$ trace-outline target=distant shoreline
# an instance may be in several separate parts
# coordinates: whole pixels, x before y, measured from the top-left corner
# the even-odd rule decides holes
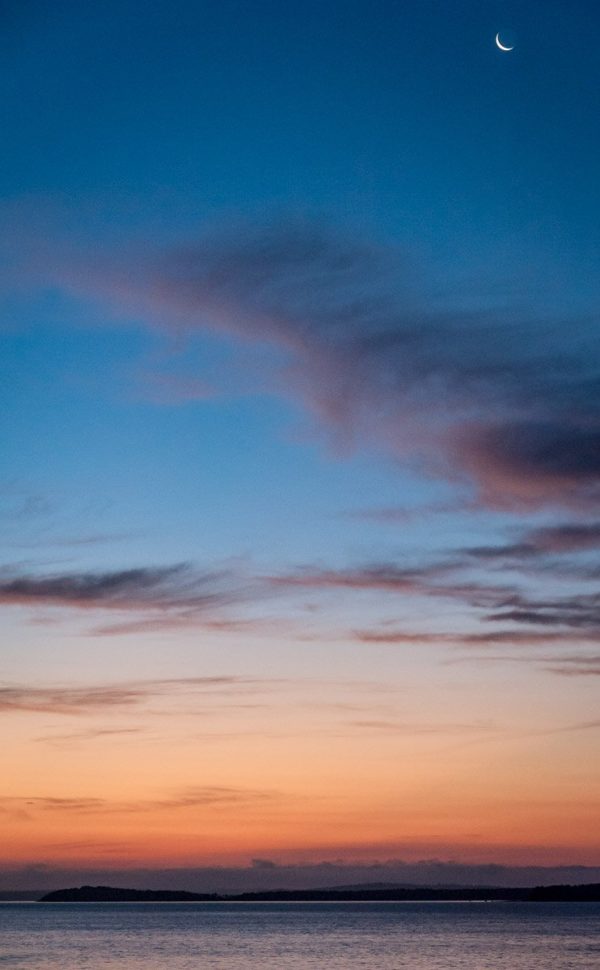
[[[48,893],[35,901],[42,903],[112,903],[119,902],[154,903],[159,902],[186,903],[321,902],[592,902],[600,902],[600,884],[541,886],[529,888],[478,887],[450,888],[421,887],[378,889],[345,889],[259,892],[225,895],[180,891],[127,889],[105,886],[86,886],[63,889]]]

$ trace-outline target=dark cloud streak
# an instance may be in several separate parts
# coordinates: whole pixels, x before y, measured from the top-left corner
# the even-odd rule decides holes
[[[90,815],[123,814],[179,810],[200,807],[236,804],[241,806],[255,802],[263,802],[277,798],[280,794],[272,791],[248,789],[223,786],[200,786],[189,788],[168,797],[153,799],[141,799],[133,801],[113,801],[104,798],[90,797],[74,797],[22,796],[0,797],[0,809],[6,813],[29,819],[36,813],[66,813],[78,815]]]
[[[417,460],[428,472],[455,480],[466,475],[477,485],[480,500],[491,505],[538,505],[547,502],[597,502],[600,498],[600,410],[598,346],[590,320],[537,321],[525,312],[500,313],[485,306],[477,312],[454,309],[450,298],[445,307],[418,291],[416,269],[407,255],[391,247],[372,244],[319,224],[281,220],[268,225],[238,227],[236,233],[208,235],[125,277],[120,274],[83,282],[116,300],[139,300],[149,317],[190,332],[201,329],[224,332],[246,341],[270,344],[285,355],[285,392],[296,394],[335,436],[361,443],[368,439],[405,460]]]
[[[161,699],[184,693],[206,695],[227,695],[252,692],[276,688],[277,682],[234,676],[211,676],[207,677],[174,678],[82,687],[61,686],[51,687],[21,686],[0,686],[0,715],[21,712],[81,716],[114,710],[135,708],[152,700]]]

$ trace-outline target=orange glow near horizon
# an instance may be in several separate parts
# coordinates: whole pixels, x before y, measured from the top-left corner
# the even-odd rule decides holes
[[[570,728],[558,732],[529,727],[515,688],[515,708],[509,725],[485,717],[471,702],[471,719],[459,718],[469,686],[457,679],[437,717],[425,723],[410,690],[366,681],[306,682],[301,679],[284,684],[266,681],[252,686],[212,691],[166,686],[164,695],[133,712],[126,704],[117,713],[66,715],[59,713],[19,712],[12,715],[12,743],[4,754],[3,863],[18,865],[37,863],[113,867],[247,864],[252,857],[298,860],[398,858],[409,860],[437,857],[473,862],[497,861],[514,865],[594,862],[600,855],[595,829],[600,794],[572,761],[575,738],[579,757],[593,759],[592,730]],[[435,708],[435,686],[421,686],[428,693]]]

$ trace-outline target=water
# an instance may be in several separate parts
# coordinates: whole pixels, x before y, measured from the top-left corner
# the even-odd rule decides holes
[[[234,904],[58,904],[0,903],[0,969],[47,970],[260,970],[359,970],[585,970],[600,967],[600,903],[534,904],[498,903],[340,903]]]

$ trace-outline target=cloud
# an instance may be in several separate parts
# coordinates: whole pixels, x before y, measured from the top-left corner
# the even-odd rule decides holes
[[[562,420],[550,421],[515,421],[484,427],[466,437],[462,452],[466,467],[479,481],[482,494],[492,504],[503,505],[502,493],[526,504],[534,505],[551,500],[576,505],[597,505],[600,500],[600,415],[592,415],[588,422],[582,418],[577,421]]]
[[[494,608],[515,602],[515,586],[481,583],[474,580],[456,581],[451,575],[463,567],[462,559],[457,558],[411,566],[401,566],[393,562],[373,563],[345,569],[335,569],[307,566],[279,574],[243,577],[231,570],[200,571],[188,565],[115,571],[40,575],[14,574],[0,578],[0,606],[59,607],[74,610],[107,611],[126,615],[96,625],[92,632],[102,636],[197,627],[215,631],[264,633],[272,629],[273,621],[246,616],[231,616],[224,608],[297,592],[307,588],[322,592],[332,589],[345,589],[351,591],[376,591],[407,596],[416,595],[457,600],[478,608]],[[280,633],[280,622],[274,625]]]
[[[565,677],[577,677],[600,676],[600,656],[571,656],[556,658],[550,658],[545,661],[545,669],[550,672]]]
[[[590,523],[572,522],[564,522],[554,526],[546,526],[530,530],[527,536],[527,542],[538,551],[546,553],[557,553],[592,550],[600,548],[600,522],[595,521]]]
[[[403,625],[393,626],[388,621],[381,627],[353,631],[352,635],[362,643],[409,645],[451,645],[478,646],[502,644],[521,646],[535,646],[553,643],[600,642],[600,595],[586,592],[540,599],[525,596],[513,585],[478,581],[460,576],[471,564],[469,559],[499,561],[512,568],[519,564],[545,555],[545,548],[563,542],[583,544],[592,540],[584,528],[569,539],[558,538],[568,527],[557,527],[556,533],[551,529],[532,530],[528,542],[496,547],[474,547],[456,551],[445,560],[414,567],[400,567],[392,562],[337,569],[306,567],[290,573],[268,578],[272,584],[292,588],[309,588],[319,592],[331,589],[382,593],[398,597],[419,597],[454,601],[476,611],[475,618],[487,624],[497,624],[494,630],[459,629],[451,631],[436,629],[433,623],[428,629],[410,630]],[[512,624],[504,629],[500,624]]]
[[[262,859],[256,858],[251,860],[251,864],[252,868],[260,869],[265,870],[263,869],[271,870],[276,868],[277,864],[273,860],[267,859]]]
[[[497,727],[489,723],[417,723],[413,724],[384,718],[358,719],[350,722],[351,726],[383,735],[425,736],[429,735],[442,736],[469,734],[481,735],[497,732]]]
[[[105,634],[154,631],[176,627],[206,625],[215,630],[241,628],[252,621],[222,615],[222,609],[267,594],[266,585],[259,591],[257,582],[248,579],[232,569],[215,569],[201,572],[186,563],[163,567],[145,567],[112,571],[39,574],[27,573],[6,567],[0,575],[0,607],[56,607],[84,611],[109,611],[113,613],[129,614],[126,619],[117,619],[111,624],[98,624],[95,632]]]
[[[212,676],[208,677],[174,678],[82,687],[59,686],[51,687],[21,686],[0,686],[0,715],[21,712],[80,716],[113,710],[134,708],[152,700],[184,693],[210,695],[245,693],[266,690],[277,685],[278,681],[267,681],[235,676]]]
[[[131,531],[95,533],[77,536],[49,536],[45,535],[36,540],[12,542],[11,547],[34,549],[42,547],[77,547],[94,546],[104,544],[113,544],[139,537],[142,533]]]
[[[204,631],[226,632],[265,633],[272,629],[272,624],[267,620],[205,616],[203,612],[196,609],[184,608],[179,611],[172,610],[162,615],[153,614],[148,617],[137,618],[120,622],[111,622],[107,624],[97,624],[90,633],[100,636],[114,635],[115,636],[136,633],[154,633],[179,629],[187,629],[196,628],[200,625]]]
[[[393,629],[363,630],[353,632],[354,638],[361,642],[365,643],[399,645],[425,645],[449,642],[448,636],[442,633],[415,631],[415,632]],[[455,637],[449,641],[455,643]]]
[[[511,598],[504,603],[502,609],[487,616],[487,620],[492,622],[505,621],[549,627],[563,627],[578,631],[587,631],[593,635],[600,633],[600,594],[582,594],[543,600],[534,600],[518,595]]]
[[[592,730],[593,731],[600,729],[600,720],[591,720],[562,726],[550,729],[544,732],[548,734],[557,733],[568,733]]]
[[[6,806],[14,805],[51,812],[64,812],[80,814],[96,813],[104,807],[105,803],[104,799],[84,797],[62,797],[34,796],[22,798],[14,797],[1,799],[1,803]]]
[[[449,663],[462,663],[467,660],[482,663],[523,663],[536,666],[540,670],[560,676],[569,677],[577,677],[600,676],[600,655],[581,654],[543,655],[534,653],[530,654],[526,653],[502,655],[488,653],[484,655],[457,658]],[[548,733],[579,730],[596,727],[598,723],[596,720],[556,728],[543,733]]]
[[[600,547],[600,524],[595,521],[575,521],[517,530],[514,541],[487,545],[464,547],[453,551],[454,560],[458,569],[462,560],[463,568],[475,566],[486,569],[516,571],[535,576],[546,576],[566,580],[574,579],[583,582],[597,580],[600,575],[600,567],[594,555]]]
[[[163,798],[122,801],[93,797],[72,797],[20,796],[0,797],[0,810],[19,818],[29,819],[40,813],[65,813],[79,815],[88,815],[123,814],[183,810],[191,808],[230,804],[241,805],[257,802],[262,802],[279,797],[279,793],[268,790],[250,789],[222,786],[199,786],[188,788]]]
[[[187,789],[176,795],[164,799],[150,800],[141,803],[135,803],[132,810],[138,811],[140,804],[146,810],[152,811],[156,809],[181,809],[199,806],[229,804],[244,804],[252,802],[261,802],[278,798],[280,794],[271,790],[249,789],[221,786],[200,786]]]
[[[539,555],[541,550],[533,543],[524,542],[501,545],[483,546],[470,547],[460,550],[467,557],[487,563],[508,562],[511,566],[515,561],[528,560]]]
[[[519,592],[519,584],[473,578],[473,565],[506,569],[529,569],[532,561],[540,571],[548,570],[565,549],[586,552],[595,539],[595,526],[575,523],[526,531],[518,542],[503,545],[471,547],[455,550],[436,560],[403,564],[390,560],[340,568],[307,565],[276,574],[244,576],[230,569],[199,570],[189,565],[114,571],[36,575],[13,572],[0,578],[0,606],[58,607],[78,611],[107,611],[111,620],[96,623],[92,631],[99,636],[198,628],[218,632],[253,633],[281,632],[282,621],[230,615],[230,609],[276,596],[293,597],[307,588],[320,595],[333,590],[356,594],[383,594],[392,604],[396,598],[444,599],[475,611],[480,620],[497,625],[495,630],[440,631],[433,628],[413,632],[403,626],[366,629],[354,634],[361,642],[482,645],[486,643],[530,644],[566,640],[568,630],[581,641],[597,642],[600,629],[600,599],[596,593],[585,592],[539,599]],[[104,693],[60,695],[64,707],[109,706],[113,701],[110,687]],[[561,568],[567,578],[590,579],[588,563],[581,569],[569,562],[556,568],[559,580]],[[0,689],[0,711],[23,702],[17,688]],[[56,706],[57,700],[49,693],[29,696],[23,703]],[[549,632],[545,635],[527,630],[536,626]],[[132,694],[132,703],[139,696],[135,689]],[[125,702],[121,692],[115,703]],[[509,622],[515,629],[498,626]]]
[[[215,576],[192,578],[187,566],[181,564],[168,567],[132,569],[99,573],[87,573],[39,576],[19,576],[0,581],[0,604],[9,605],[31,604],[60,605],[82,608],[97,607],[122,609],[146,607],[167,608],[175,604],[209,602],[215,597],[213,591],[203,592],[199,587],[201,582],[208,583],[215,580]],[[196,585],[196,595],[191,596],[190,584]]]
[[[105,738],[109,738],[132,735],[137,735],[141,733],[141,729],[132,727],[124,727],[120,728],[90,728],[87,730],[62,734],[55,734],[42,736],[35,739],[38,742],[60,745],[71,742],[90,741]]]
[[[442,582],[437,581],[463,567],[462,561],[449,560],[413,567],[400,567],[392,562],[371,564],[345,569],[324,569],[305,567],[292,573],[269,577],[269,582],[275,586],[309,588],[317,590],[344,589],[359,591],[376,591],[402,595],[418,595],[456,600],[481,608],[495,607],[513,601],[515,593],[514,587],[500,584],[495,585],[482,583],[473,580]]]
[[[63,687],[51,688],[0,686],[0,714],[20,712],[62,714],[76,715],[93,713],[112,708],[133,706],[148,698],[148,692],[137,686],[107,686],[80,688]]]
[[[371,589],[402,593],[412,593],[422,591],[429,570],[425,569],[402,568],[392,563],[370,565],[354,569],[312,569],[306,566],[295,573],[278,576],[271,576],[270,581],[274,586],[299,587],[306,587],[318,589],[343,588],[358,590],[367,590]]]
[[[600,638],[600,631],[587,631],[583,633],[579,631],[575,634],[569,630],[549,630],[535,631],[526,628],[522,629],[496,630],[474,633],[469,633],[460,637],[460,642],[469,646],[477,646],[503,644],[518,646],[538,646],[546,644],[570,644],[575,640],[596,643]]]
[[[465,512],[473,512],[477,509],[470,503],[460,500],[440,502],[440,501],[427,503],[410,507],[400,506],[391,506],[376,508],[359,508],[344,513],[344,517],[354,519],[378,522],[383,524],[396,523],[403,524],[411,521],[436,515],[440,516]]]
[[[475,647],[503,645],[519,647],[535,647],[554,644],[572,645],[574,641],[589,643],[600,643],[600,630],[578,631],[575,635],[572,630],[544,630],[540,631],[528,629],[497,629],[480,632],[465,631],[447,632],[426,632],[384,628],[378,629],[354,631],[353,635],[359,642],[377,644],[402,645],[445,645]]]
[[[111,303],[117,312],[134,310],[152,325],[166,327],[183,334],[210,332],[273,350],[271,361],[280,372],[266,379],[268,390],[295,397],[313,414],[339,444],[378,447],[430,474],[474,485],[480,501],[494,506],[525,507],[549,503],[597,503],[600,499],[600,418],[599,352],[593,324],[589,320],[545,321],[526,311],[499,311],[483,302],[479,310],[464,311],[462,295],[431,296],[421,282],[423,274],[407,255],[391,246],[373,244],[317,222],[282,220],[268,224],[238,226],[235,232],[206,235],[152,261],[132,259],[126,269],[94,266],[63,267],[62,283]],[[189,396],[184,383],[180,395]]]

